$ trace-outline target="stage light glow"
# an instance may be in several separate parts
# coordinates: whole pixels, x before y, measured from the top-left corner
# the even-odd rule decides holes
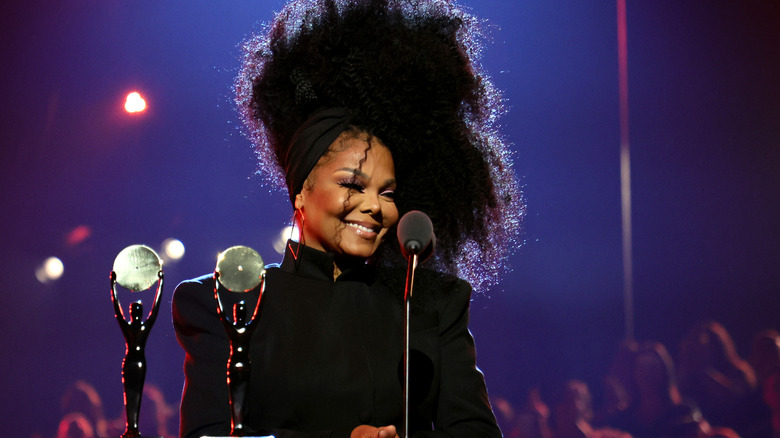
[[[292,226],[285,226],[281,231],[277,237],[272,243],[274,250],[279,254],[284,254],[285,249],[288,238],[295,241],[298,241],[299,235],[298,237],[297,227],[294,231]]]
[[[137,92],[132,92],[127,95],[125,105],[125,110],[129,113],[137,113],[145,111],[146,107],[146,102],[141,95]]]
[[[67,245],[72,246],[76,246],[80,244],[86,240],[90,237],[92,232],[90,227],[86,225],[79,225],[71,230],[67,235],[66,240]]]
[[[164,241],[162,245],[164,254],[171,260],[173,261],[181,259],[185,253],[185,247],[183,243],[179,240],[174,238],[169,238]]]
[[[49,257],[36,269],[35,274],[38,281],[45,284],[59,279],[64,274],[64,266],[61,260],[56,257]]]

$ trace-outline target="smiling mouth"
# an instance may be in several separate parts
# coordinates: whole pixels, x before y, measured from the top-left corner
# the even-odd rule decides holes
[[[346,222],[347,225],[355,231],[358,235],[368,237],[373,237],[377,235],[381,229],[381,227],[376,227],[372,228],[356,223],[350,222]]]

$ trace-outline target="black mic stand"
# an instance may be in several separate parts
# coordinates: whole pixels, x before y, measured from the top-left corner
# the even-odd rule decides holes
[[[399,242],[401,246],[401,251],[408,261],[404,298],[404,326],[402,387],[403,408],[403,423],[402,436],[408,438],[410,434],[410,315],[410,303],[413,292],[414,274],[422,254],[424,260],[432,254],[435,243],[435,236],[431,220],[425,213],[418,211],[410,211],[399,220],[397,232]]]
[[[409,354],[410,356],[410,300],[413,290],[414,275],[418,262],[419,255],[414,251],[408,258],[408,262],[406,280],[404,295],[404,340],[403,363],[403,436],[408,436],[409,426],[410,396],[410,381],[409,377],[410,365]]]

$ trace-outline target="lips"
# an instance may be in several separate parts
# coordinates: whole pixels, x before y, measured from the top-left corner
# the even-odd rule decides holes
[[[348,226],[360,236],[368,238],[372,238],[376,236],[382,229],[381,225],[378,225],[361,222],[346,222],[347,226]]]

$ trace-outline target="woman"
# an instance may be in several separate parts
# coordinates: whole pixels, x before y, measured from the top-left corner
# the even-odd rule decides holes
[[[278,16],[266,34],[247,40],[244,66],[237,80],[237,103],[269,183],[285,183],[292,203],[299,242],[289,242],[282,265],[268,268],[257,328],[251,342],[252,367],[246,424],[255,433],[286,437],[395,437],[402,422],[401,362],[402,356],[404,262],[394,230],[400,215],[411,210],[422,210],[430,216],[437,234],[437,251],[431,263],[435,270],[417,269],[411,319],[410,436],[500,437],[490,406],[482,375],[476,367],[473,340],[467,328],[471,285],[480,290],[495,282],[508,248],[514,244],[522,213],[520,194],[510,167],[509,152],[493,125],[499,110],[500,97],[474,61],[478,48],[478,21],[448,2],[438,1],[328,1],[292,2]],[[186,352],[181,434],[185,437],[228,433],[230,420],[225,372],[229,346],[213,302],[213,279],[207,276],[180,284],[173,297],[173,312],[177,335]]]

